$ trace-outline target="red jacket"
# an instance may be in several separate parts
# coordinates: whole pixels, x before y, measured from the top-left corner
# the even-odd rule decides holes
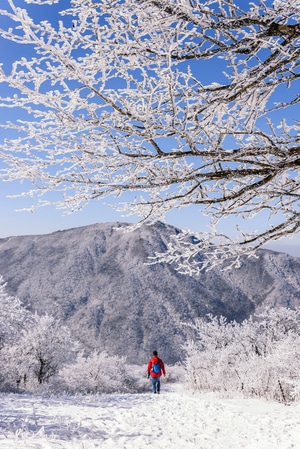
[[[156,356],[154,356],[149,360],[147,369],[148,373],[149,374],[153,377],[160,377],[162,374],[166,375],[164,364],[162,360]],[[158,363],[160,364],[161,372],[159,373],[154,373],[152,370],[152,365]]]

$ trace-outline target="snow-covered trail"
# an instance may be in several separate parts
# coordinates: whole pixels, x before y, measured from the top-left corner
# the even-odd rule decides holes
[[[154,447],[158,449],[243,449],[300,449],[300,404],[289,406],[252,399],[221,399],[212,394],[197,395],[177,390],[163,391],[161,395],[145,394],[107,395],[96,397],[54,398],[14,395],[0,395],[0,449],[96,449],[140,449]]]

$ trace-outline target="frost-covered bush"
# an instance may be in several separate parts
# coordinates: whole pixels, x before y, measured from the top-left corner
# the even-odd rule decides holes
[[[135,382],[127,369],[126,358],[113,357],[104,352],[100,353],[96,351],[86,356],[80,350],[79,343],[72,338],[70,330],[54,317],[48,315],[40,316],[32,314],[25,309],[17,298],[11,297],[5,292],[6,284],[0,275],[0,304],[1,308],[0,325],[0,387],[2,391],[12,391],[16,389],[33,392],[50,392],[55,393],[62,389],[74,393],[94,393],[122,391],[129,391],[133,389]]]
[[[241,392],[248,396],[256,396],[279,400],[285,402],[299,398],[300,348],[300,329],[299,312],[288,309],[281,308],[274,310],[269,310],[241,323],[233,322],[228,323],[224,317],[217,318],[209,315],[207,320],[199,319],[191,327],[195,333],[195,338],[188,341],[185,347],[187,356],[185,363],[187,384],[194,390],[204,390],[230,392]]]
[[[20,332],[18,340],[13,344],[5,345],[1,351],[1,355],[3,363],[3,371],[5,374],[6,385],[12,388],[19,387],[27,391],[35,391],[40,390],[40,386],[57,374],[62,365],[74,359],[77,351],[78,353],[78,345],[72,338],[69,329],[61,324],[60,321],[48,315],[42,316],[34,315],[32,323]]]
[[[31,321],[31,315],[25,308],[20,300],[16,297],[10,296],[6,291],[7,284],[2,276],[0,274],[0,306],[1,310],[0,317],[0,349],[7,343],[12,343],[18,341],[20,333]]]
[[[71,393],[109,393],[119,391],[130,391],[132,387],[132,378],[128,372],[125,357],[110,356],[104,351],[102,352],[94,351],[89,355],[85,355],[81,351],[77,356],[75,363],[67,365],[60,370],[59,376],[61,387]]]

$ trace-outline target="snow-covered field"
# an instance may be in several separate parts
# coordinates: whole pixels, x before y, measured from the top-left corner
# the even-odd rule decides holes
[[[141,449],[151,447],[166,449],[187,449],[191,448],[202,449],[300,449],[300,404],[285,406],[278,403],[270,403],[263,400],[237,398],[233,399],[223,399],[214,394],[195,394],[184,391],[182,387],[164,385],[161,394],[155,395],[151,393],[137,394],[116,394],[110,395],[66,397],[47,397],[27,395],[0,395],[0,404],[0,449],[92,449],[96,448],[107,449]]]

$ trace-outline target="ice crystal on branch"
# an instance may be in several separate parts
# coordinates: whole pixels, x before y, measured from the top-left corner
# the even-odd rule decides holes
[[[55,22],[38,21],[25,10],[16,7],[13,0],[6,0],[0,12],[7,19],[1,27],[1,37],[30,48],[29,56],[13,63],[11,70],[3,65],[0,75],[1,89],[0,107],[15,108],[15,121],[0,126],[10,131],[9,136],[1,145],[1,157],[6,165],[1,174],[4,180],[27,179],[48,199],[36,205],[52,203],[51,192],[63,194],[56,204],[73,210],[80,209],[91,200],[111,196],[124,197],[123,209],[128,213],[137,214],[143,223],[163,219],[169,210],[199,205],[199,215],[204,212],[212,219],[213,233],[198,234],[199,241],[190,245],[177,238],[164,259],[176,260],[180,251],[185,264],[189,264],[192,252],[209,251],[211,261],[226,257],[238,257],[273,239],[296,233],[299,229],[299,121],[295,120],[299,106],[298,84],[299,80],[300,2],[266,2],[254,1],[250,5],[240,1],[121,0],[111,1],[74,0]],[[257,232],[242,230],[233,239],[220,231],[223,220],[229,217],[246,220],[265,212],[270,214],[263,227]],[[134,201],[128,201],[128,192],[134,192]],[[30,0],[32,4],[54,3]]]

